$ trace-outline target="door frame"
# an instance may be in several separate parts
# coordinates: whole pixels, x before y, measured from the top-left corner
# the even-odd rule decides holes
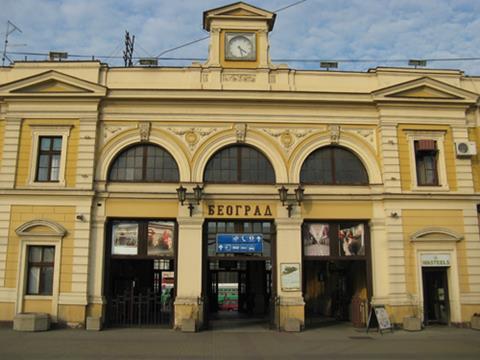
[[[272,309],[272,304],[276,304],[275,300],[277,296],[276,288],[277,284],[276,273],[276,235],[277,233],[274,219],[236,219],[214,218],[208,218],[203,222],[202,237],[202,290],[201,299],[203,307],[203,320],[201,326],[201,330],[207,330],[209,327],[210,315],[209,292],[209,288],[211,281],[210,277],[209,260],[216,260],[249,261],[270,261],[271,265],[271,289],[269,303],[269,312],[275,311],[277,309]],[[232,222],[237,223],[252,222],[266,222],[270,223],[270,232],[271,236],[270,251],[270,257],[263,256],[259,257],[245,256],[240,255],[228,257],[216,256],[209,257],[208,252],[208,222]],[[269,317],[274,319],[276,318],[271,316]],[[271,329],[273,326],[270,322]]]

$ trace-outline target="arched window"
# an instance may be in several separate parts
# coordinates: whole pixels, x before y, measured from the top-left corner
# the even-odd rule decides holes
[[[179,182],[179,172],[177,164],[172,156],[164,149],[156,145],[150,144],[139,144],[131,147],[121,152],[113,162],[109,172],[109,181],[115,181],[138,182]]]
[[[271,184],[275,183],[275,174],[272,166],[268,159],[259,151],[251,147],[243,145],[234,145],[222,149],[215,153],[207,163],[204,175],[204,181],[208,183],[235,183],[258,184]]]
[[[368,176],[365,168],[357,156],[350,151],[341,147],[331,146],[327,146],[316,150],[309,155],[302,166],[300,176],[301,183],[311,184],[332,185],[364,185],[368,184]]]

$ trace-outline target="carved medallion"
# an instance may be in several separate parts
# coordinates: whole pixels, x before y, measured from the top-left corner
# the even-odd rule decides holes
[[[214,128],[196,128],[193,127],[189,128],[169,128],[167,129],[178,136],[183,137],[189,148],[193,151],[199,143],[201,139],[214,132],[218,129]]]

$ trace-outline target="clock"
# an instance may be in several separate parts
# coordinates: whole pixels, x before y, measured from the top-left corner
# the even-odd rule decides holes
[[[255,33],[225,33],[225,59],[228,60],[242,61],[245,60],[256,60],[256,42]]]

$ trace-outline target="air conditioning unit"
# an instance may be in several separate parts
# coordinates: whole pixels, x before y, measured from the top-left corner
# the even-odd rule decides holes
[[[456,147],[456,152],[457,156],[461,157],[462,156],[472,156],[477,154],[476,143],[474,142],[469,141],[467,142],[459,142],[455,143]]]

